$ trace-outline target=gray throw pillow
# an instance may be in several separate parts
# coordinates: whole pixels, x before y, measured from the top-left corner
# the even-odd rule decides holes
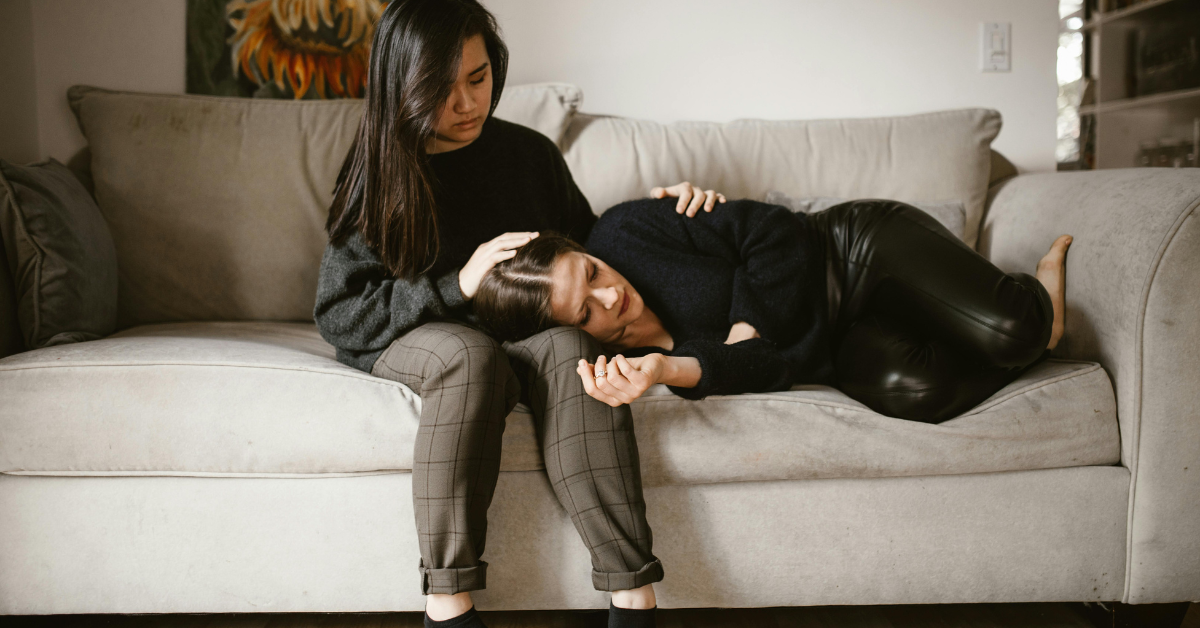
[[[960,240],[964,238],[965,210],[961,202],[911,202],[910,204],[924,211],[937,220]],[[851,200],[827,197],[793,197],[783,192],[777,191],[769,191],[764,199],[767,203],[786,207],[794,212],[815,213],[823,211],[835,205]]]
[[[95,202],[71,171],[58,161],[49,161],[21,167],[0,161],[0,235],[3,239],[7,267],[15,285],[18,319],[26,347],[30,349],[101,338],[113,332],[116,323],[117,267],[115,248],[107,226]]]

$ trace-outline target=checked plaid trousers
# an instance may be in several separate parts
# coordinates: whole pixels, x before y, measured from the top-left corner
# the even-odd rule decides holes
[[[375,363],[371,374],[406,384],[421,396],[423,404],[415,446],[412,484],[416,524],[420,546],[423,593],[454,593],[485,588],[487,563],[481,559],[485,544],[488,510],[498,479],[505,418],[520,399],[529,405],[536,421],[547,473],[556,495],[592,555],[594,588],[604,591],[628,590],[663,579],[662,563],[652,554],[652,533],[646,521],[637,448],[629,406],[613,408],[587,395],[575,369],[580,358],[593,362],[602,351],[592,336],[572,327],[557,327],[517,343],[499,343],[479,330],[460,323],[443,321],[424,324],[397,338]]]

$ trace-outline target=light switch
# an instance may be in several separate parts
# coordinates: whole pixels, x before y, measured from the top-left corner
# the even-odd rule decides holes
[[[1007,72],[1011,70],[1011,23],[981,23],[981,49],[980,66],[982,72]]]

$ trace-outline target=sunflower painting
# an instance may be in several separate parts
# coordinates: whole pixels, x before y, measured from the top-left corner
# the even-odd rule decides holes
[[[265,98],[311,99],[361,98],[366,83],[369,49],[376,23],[387,2],[380,0],[188,0],[187,89],[188,93]]]

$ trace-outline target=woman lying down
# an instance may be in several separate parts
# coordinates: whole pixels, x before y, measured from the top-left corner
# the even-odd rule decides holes
[[[603,214],[584,245],[547,233],[520,248],[512,259],[497,264],[481,284],[473,304],[480,321],[502,340],[521,339],[555,326],[576,326],[594,336],[612,357],[598,356],[594,365],[581,361],[577,369],[588,394],[612,406],[630,403],[657,382],[684,398],[786,390],[796,384],[830,384],[883,415],[931,423],[943,422],[977,405],[1048,354],[1063,334],[1065,255],[1072,237],[1061,235],[1036,267],[1036,275],[1004,273],[919,209],[898,201],[858,199],[810,216],[752,200],[728,201],[714,211],[688,218],[675,212],[675,199],[645,199],[618,204]]]

